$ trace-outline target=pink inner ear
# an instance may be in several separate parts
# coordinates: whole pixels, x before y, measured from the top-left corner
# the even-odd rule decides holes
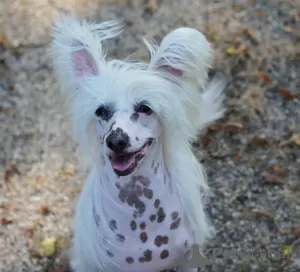
[[[158,68],[158,69],[167,71],[168,72],[176,76],[182,76],[183,72],[180,70],[167,65],[163,65],[159,67]]]
[[[98,74],[98,70],[95,62],[91,55],[84,49],[83,49],[76,51],[72,52],[73,67],[75,74],[76,77],[81,77],[91,75],[96,75]]]

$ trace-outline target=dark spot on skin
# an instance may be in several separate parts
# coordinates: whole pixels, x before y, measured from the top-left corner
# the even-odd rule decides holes
[[[143,193],[142,187],[141,186],[136,184],[137,179],[136,178],[132,178],[131,182],[130,182],[120,189],[119,193],[119,197],[120,199],[123,203],[127,202],[128,205],[132,207],[133,206],[137,209],[139,214],[142,215],[144,212],[146,208],[145,203],[139,199],[139,195],[140,197]]]
[[[167,250],[163,250],[160,255],[161,260],[162,259],[166,259],[169,255],[169,251]]]
[[[135,206],[136,208],[137,210],[138,208],[138,212],[140,216],[145,212],[146,208],[145,203],[138,199],[138,201]]]
[[[95,209],[95,207],[93,204],[93,213],[94,219],[96,223],[96,224],[98,228],[101,222],[101,218],[99,214],[98,215]]]
[[[117,237],[120,242],[124,242],[125,240],[125,239],[124,235],[120,234],[118,234]]]
[[[109,251],[106,251],[108,256],[111,257],[113,257],[115,255],[111,252]]]
[[[133,176],[131,180],[131,182],[135,184],[138,180],[138,176]]]
[[[159,162],[156,167],[154,169],[154,174],[157,174],[159,166]]]
[[[116,220],[112,220],[109,222],[109,226],[112,230],[116,230],[117,228]]]
[[[137,260],[139,260],[139,262],[144,263],[145,261],[145,257],[141,257]]]
[[[131,230],[133,231],[137,229],[137,225],[135,221],[133,219],[130,223]]]
[[[138,120],[139,116],[139,114],[137,113],[133,113],[130,118],[133,122],[136,122]]]
[[[150,181],[147,177],[141,176],[136,177],[138,178],[138,180],[143,186],[148,187],[150,185]]]
[[[141,222],[140,225],[140,229],[143,230],[145,229],[146,225],[146,223],[145,222]]]
[[[154,244],[158,247],[160,247],[163,243],[163,237],[160,235],[156,236],[156,237],[154,241]]]
[[[144,252],[145,261],[147,262],[150,262],[152,259],[152,251],[148,249],[145,251]]]
[[[151,214],[149,218],[150,220],[152,222],[156,220],[156,214],[152,214],[152,216]]]
[[[139,138],[137,137],[135,137],[136,141],[139,141]]]
[[[144,243],[148,240],[148,237],[146,232],[141,232],[140,236],[140,240]]]
[[[168,236],[163,236],[162,239],[162,243],[164,244],[168,244],[169,238]]]
[[[153,195],[153,191],[151,189],[145,188],[144,187],[143,192],[145,197],[149,199],[152,199]]]
[[[188,243],[187,239],[184,244],[185,247],[187,247]]]
[[[157,212],[157,222],[159,223],[163,222],[166,216],[166,215],[163,208],[161,207],[160,206]]]
[[[178,213],[177,211],[171,213],[172,220],[176,220],[177,219],[179,214]]]
[[[126,189],[121,188],[119,192],[119,199],[122,200],[120,201],[124,203],[126,199],[127,195],[126,191],[124,190]]]
[[[178,228],[180,224],[181,218],[179,218],[171,224],[170,227],[171,231],[173,229],[177,229]]]
[[[111,131],[113,126],[114,126],[116,122],[114,121],[111,125],[109,131]]]
[[[126,261],[128,264],[132,264],[134,261],[135,260],[131,257],[127,257],[126,260]]]
[[[154,203],[154,207],[157,209],[158,208],[160,204],[160,200],[158,199],[156,199]]]
[[[136,188],[136,194],[139,196],[143,195],[142,194],[142,187],[138,185],[137,184],[135,190]]]

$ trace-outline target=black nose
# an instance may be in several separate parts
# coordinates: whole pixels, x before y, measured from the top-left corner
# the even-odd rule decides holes
[[[122,151],[128,146],[129,142],[129,136],[125,133],[124,133],[122,129],[118,128],[116,130],[112,131],[108,137],[106,139],[106,143],[108,147],[109,148],[113,151],[116,152],[120,152]]]

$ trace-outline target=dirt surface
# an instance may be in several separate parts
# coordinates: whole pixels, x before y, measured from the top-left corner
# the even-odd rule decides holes
[[[226,102],[228,108],[225,118],[210,127],[206,135],[199,139],[199,158],[205,165],[214,195],[208,204],[207,209],[217,230],[215,239],[209,241],[206,253],[213,264],[203,271],[300,271],[300,62],[300,1],[255,0],[219,1],[164,0],[149,8],[144,1],[83,1],[9,0],[0,2],[0,223],[0,271],[6,272],[23,271],[64,271],[66,262],[65,254],[72,234],[72,223],[75,204],[86,172],[78,167],[76,147],[71,138],[71,131],[58,94],[58,84],[53,74],[47,49],[51,19],[64,10],[76,12],[78,17],[99,21],[110,19],[120,19],[125,21],[126,31],[109,46],[114,57],[123,58],[129,56],[147,59],[147,52],[141,40],[142,36],[159,41],[170,30],[180,26],[189,26],[202,29],[216,48],[215,68],[226,72],[231,80]],[[45,257],[39,250],[43,240],[54,237],[56,249],[55,253]],[[237,249],[240,254],[233,256],[213,256],[212,251],[217,248],[227,250]]]

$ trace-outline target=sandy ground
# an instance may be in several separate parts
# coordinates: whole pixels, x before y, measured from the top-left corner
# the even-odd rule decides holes
[[[214,263],[204,271],[300,271],[300,238],[300,77],[300,0],[254,0],[218,1],[164,0],[149,8],[144,1],[70,0],[65,1],[27,0],[5,0],[0,3],[0,232],[0,271],[6,272],[25,271],[65,271],[66,258],[65,253],[71,237],[75,202],[86,173],[78,167],[76,147],[71,138],[69,123],[62,108],[58,92],[58,83],[54,77],[47,49],[51,19],[63,10],[76,12],[79,17],[98,21],[117,18],[125,21],[127,27],[125,33],[111,44],[110,51],[115,57],[124,58],[129,56],[147,59],[147,53],[141,41],[142,36],[159,41],[170,30],[180,26],[190,26],[202,29],[216,48],[215,67],[227,73],[231,81],[226,102],[228,108],[225,118],[210,127],[206,135],[199,139],[197,153],[208,171],[209,182],[215,194],[206,208],[217,230],[216,238],[208,242],[206,254]],[[55,238],[56,252],[45,257],[39,250],[43,241],[49,238]],[[242,253],[234,257],[213,257],[213,248],[236,249]]]

